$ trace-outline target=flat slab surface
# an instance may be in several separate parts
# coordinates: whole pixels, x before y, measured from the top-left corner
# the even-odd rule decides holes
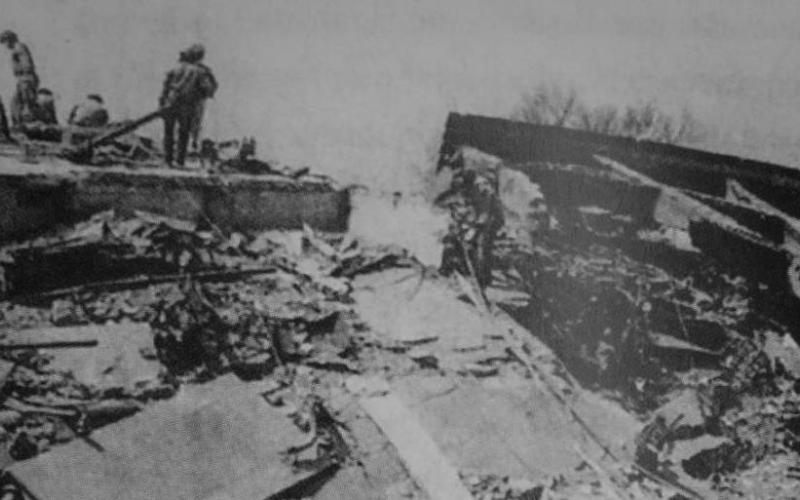
[[[432,434],[445,453],[459,469],[536,480],[574,468],[581,461],[567,444],[580,437],[553,398],[533,387],[529,381],[520,380],[515,384],[508,380],[487,379],[483,382],[445,377],[410,377],[397,381],[393,387],[399,395],[419,417],[425,428]]]
[[[472,496],[461,482],[457,471],[440,451],[436,444],[420,423],[416,416],[395,395],[389,395],[365,398],[360,403],[370,417],[381,429],[395,447],[411,475],[432,500],[472,500]]]
[[[186,386],[171,400],[156,403],[132,417],[94,432],[90,437],[106,449],[101,453],[79,439],[28,461],[13,464],[8,470],[40,500],[70,499],[99,500],[140,500],[146,498],[180,500],[262,500],[301,479],[280,457],[283,451],[304,441],[305,437],[284,414],[268,405],[255,389],[256,385],[247,384],[230,375],[202,385]]]
[[[427,279],[420,283],[418,271],[410,269],[391,269],[386,271],[357,277],[354,284],[354,297],[359,315],[386,341],[402,342],[414,344],[435,340],[440,348],[465,350],[479,348],[484,345],[484,335],[492,332],[492,324],[480,316],[474,307],[457,299],[457,294],[443,283]]]
[[[53,357],[46,369],[50,371],[71,373],[78,382],[99,388],[109,388],[118,387],[132,389],[137,383],[156,379],[162,367],[157,360],[145,359],[141,353],[142,348],[153,348],[153,335],[148,323],[127,323],[70,327],[58,327],[23,330],[9,332],[3,342],[11,343],[98,340],[98,345],[94,347],[47,349],[41,351]]]
[[[431,376],[414,376],[395,380],[393,390],[418,418],[452,463],[462,471],[496,474],[537,481],[572,470],[583,461],[573,450],[573,443],[592,451],[594,444],[587,442],[585,433],[551,394],[529,379],[510,377],[493,377],[481,380]],[[632,440],[640,425],[609,402],[588,392],[572,404],[575,409],[609,445],[618,452],[619,447]]]
[[[221,175],[199,170],[182,170],[171,168],[144,168],[136,169],[123,166],[113,166],[101,167],[75,164],[60,158],[52,157],[39,157],[30,163],[24,162],[13,151],[9,151],[4,154],[0,154],[0,177],[6,176],[19,177],[40,176],[58,178],[70,178],[77,179],[83,177],[111,174],[129,176],[133,178],[153,176],[157,177],[183,179],[194,179],[210,183],[222,180],[226,181],[262,183],[270,184],[317,185],[322,181],[310,179],[297,180],[280,175],[256,175],[229,173]]]

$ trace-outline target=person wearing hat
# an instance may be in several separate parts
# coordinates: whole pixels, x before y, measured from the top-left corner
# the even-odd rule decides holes
[[[195,44],[186,51],[182,52],[189,62],[197,64],[203,71],[203,77],[202,81],[204,88],[203,92],[208,98],[212,98],[218,86],[218,84],[212,71],[202,62],[205,51],[203,45]],[[205,111],[205,99],[198,101],[190,128],[191,149],[197,152],[199,150],[200,136],[202,129],[202,122]]]
[[[0,44],[5,45],[11,51],[12,67],[14,75],[17,80],[17,87],[10,106],[12,125],[16,127],[21,126],[23,122],[32,120],[36,105],[39,82],[32,56],[27,46],[21,42],[13,31],[6,30],[0,34]]]
[[[90,94],[86,96],[85,101],[73,107],[68,118],[68,124],[80,127],[103,127],[109,123],[109,115],[104,106],[103,98],[97,94]]]
[[[165,109],[163,118],[165,129],[163,145],[166,163],[172,166],[173,158],[180,167],[184,165],[190,134],[196,129],[199,133],[200,121],[200,111],[206,98],[212,98],[217,88],[217,81],[210,69],[201,62],[206,51],[202,45],[195,44],[181,53],[176,67],[167,72],[159,102],[159,107]],[[177,148],[175,141],[177,131]]]

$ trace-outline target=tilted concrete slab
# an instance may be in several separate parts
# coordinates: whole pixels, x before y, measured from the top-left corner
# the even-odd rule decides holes
[[[132,417],[93,432],[91,438],[104,448],[102,453],[79,439],[30,460],[13,464],[7,470],[39,500],[70,498],[90,500],[137,500],[145,498],[180,500],[208,500],[213,499],[262,500],[306,477],[311,473],[296,474],[281,457],[282,452],[305,441],[307,437],[298,430],[287,416],[269,405],[258,393],[258,383],[247,384],[230,375],[205,384],[186,386],[172,399],[154,404]]]
[[[333,231],[345,231],[350,211],[350,198],[347,190],[335,188],[323,181],[311,178],[297,180],[277,175],[211,174],[206,172],[151,168],[102,167],[80,166],[55,158],[41,158],[38,163],[23,163],[18,157],[0,157],[0,240],[22,237],[55,224],[87,216],[102,210],[115,209],[122,211],[141,210],[198,222],[212,221],[216,226],[229,230],[300,229],[304,222],[318,229]]]
[[[156,380],[161,370],[161,365],[157,360],[144,358],[141,353],[142,349],[153,349],[153,334],[148,323],[125,322],[120,324],[92,325],[69,327],[56,327],[20,330],[8,332],[3,342],[11,344],[66,341],[75,340],[96,340],[98,344],[94,347],[80,348],[42,349],[52,357],[45,369],[49,371],[71,373],[77,382],[102,390],[118,388],[131,391],[140,383]]]
[[[539,481],[578,467],[583,459],[573,451],[573,444],[580,444],[599,459],[602,455],[596,444],[588,440],[585,431],[570,416],[565,406],[536,381],[519,377],[494,377],[483,380],[456,379],[452,377],[414,376],[395,380],[392,389],[417,417],[455,467],[463,471],[494,474]],[[575,409],[616,453],[621,454],[622,447],[631,444],[641,424],[613,404],[588,392],[582,391],[572,402]]]
[[[382,272],[359,276],[355,279],[353,296],[359,316],[370,325],[383,341],[405,343],[410,345],[433,342],[437,350],[444,352],[478,349],[485,346],[484,336],[492,332],[493,326],[470,305],[457,299],[458,293],[448,287],[444,282],[425,279],[421,282],[418,271],[408,269],[391,269]]]

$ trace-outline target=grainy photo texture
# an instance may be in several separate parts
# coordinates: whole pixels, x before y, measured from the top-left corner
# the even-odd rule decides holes
[[[2,0],[0,22],[0,500],[603,500],[796,499],[800,496],[800,14],[796,1],[473,0]]]

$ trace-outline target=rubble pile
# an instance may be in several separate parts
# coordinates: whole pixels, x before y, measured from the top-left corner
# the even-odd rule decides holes
[[[510,312],[555,349],[572,374],[589,386],[608,391],[647,422],[636,443],[636,465],[658,477],[693,486],[709,481],[720,489],[732,474],[755,467],[763,460],[781,454],[798,454],[798,405],[800,401],[800,350],[787,328],[760,308],[759,286],[742,277],[727,275],[717,266],[686,266],[676,270],[640,261],[629,245],[614,245],[615,240],[601,237],[577,239],[558,229],[537,233],[533,250],[504,256],[510,274],[531,296],[529,303]]]
[[[92,430],[137,412],[154,399],[170,398],[181,384],[202,382],[232,372],[246,380],[259,379],[279,369],[289,381],[296,365],[344,374],[360,372],[359,338],[351,334],[356,321],[351,313],[350,279],[362,272],[414,263],[403,250],[392,248],[367,248],[355,239],[321,235],[307,226],[302,232],[272,231],[254,235],[226,234],[178,220],[141,212],[127,215],[104,211],[84,222],[37,239],[4,247],[3,269],[6,301],[2,303],[0,354],[3,382],[0,416],[1,437],[13,459],[27,459],[55,445],[80,437],[90,443]],[[316,406],[299,402],[298,419],[313,423],[321,437],[319,456],[331,456],[331,428],[320,402]],[[111,358],[107,366],[98,361],[91,362],[91,376],[81,375],[80,356],[97,357],[96,349],[105,352],[107,341]],[[72,338],[89,328],[96,328],[88,340]],[[48,342],[45,333],[56,336],[57,342]],[[15,345],[16,337],[25,339],[25,345]],[[119,381],[108,382],[119,371]],[[135,375],[144,379],[126,380]]]

